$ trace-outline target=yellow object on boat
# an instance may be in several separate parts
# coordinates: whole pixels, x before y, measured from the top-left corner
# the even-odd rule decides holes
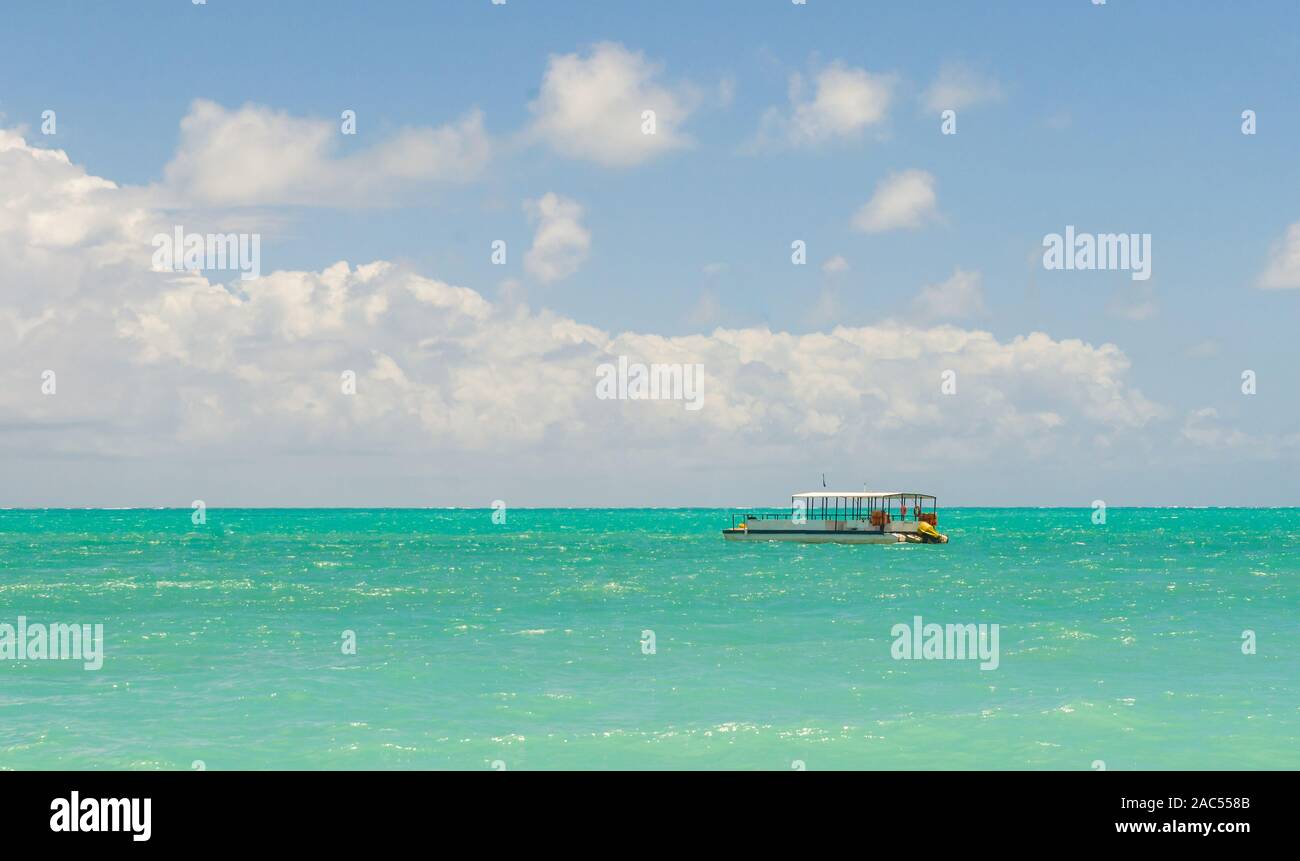
[[[923,521],[917,525],[917,532],[924,536],[940,543],[947,543],[947,536],[937,532],[934,526],[927,522]]]

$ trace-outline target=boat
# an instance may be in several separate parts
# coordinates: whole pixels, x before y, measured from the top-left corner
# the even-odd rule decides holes
[[[793,494],[789,514],[749,513],[732,515],[732,527],[722,530],[725,539],[733,541],[788,541],[814,543],[888,544],[907,543],[945,544],[949,537],[937,531],[937,497],[925,493],[892,491],[834,492],[824,490]]]

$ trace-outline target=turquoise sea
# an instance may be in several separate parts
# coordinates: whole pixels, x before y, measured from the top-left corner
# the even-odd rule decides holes
[[[0,510],[0,623],[103,623],[104,666],[90,672],[78,661],[0,660],[0,769],[241,769],[672,769],[1093,769],[1300,768],[1300,509],[1110,509],[1105,525],[1093,525],[1091,509],[941,509],[948,545],[848,546],[724,542],[730,510],[508,510],[505,524],[493,524],[491,510],[208,510],[206,525],[193,525],[190,510]],[[894,660],[892,627],[920,615],[926,623],[999,624],[999,666],[987,671],[971,660]],[[1254,632],[1255,654],[1243,654],[1245,631]],[[347,631],[355,633],[355,655],[343,651]]]

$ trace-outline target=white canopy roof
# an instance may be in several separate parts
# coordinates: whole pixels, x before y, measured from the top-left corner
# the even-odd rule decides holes
[[[891,498],[903,496],[936,499],[931,495],[917,492],[877,491],[869,491],[863,492],[857,491],[847,492],[823,490],[823,491],[806,492],[794,494],[791,498],[817,498],[828,497],[851,498]]]

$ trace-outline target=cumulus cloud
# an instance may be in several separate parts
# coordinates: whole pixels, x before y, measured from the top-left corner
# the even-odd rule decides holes
[[[1300,221],[1289,226],[1285,237],[1273,246],[1267,266],[1258,279],[1256,286],[1262,289],[1278,290],[1285,289],[1300,289]]]
[[[167,204],[189,206],[309,205],[366,206],[386,202],[415,183],[463,181],[478,174],[490,158],[492,146],[480,112],[474,110],[453,123],[433,128],[410,128],[354,153],[342,154],[341,121],[297,117],[263,106],[250,104],[231,110],[210,100],[196,100],[181,123],[180,149],[164,170],[163,199]]]
[[[935,178],[926,171],[913,169],[891,174],[878,185],[871,198],[854,216],[853,225],[856,230],[869,233],[876,233],[902,229],[916,229],[936,217],[937,196],[935,190]]]
[[[551,192],[536,200],[525,201],[525,210],[537,226],[532,245],[525,256],[525,267],[529,274],[545,283],[561,280],[575,273],[586,259],[590,250],[591,238],[589,231],[581,225],[582,207],[576,202]]]
[[[455,464],[468,451],[506,468],[589,451],[617,439],[619,452],[668,449],[715,464],[750,463],[756,450],[784,462],[813,450],[860,458],[879,452],[880,439],[927,440],[927,458],[1021,456],[1027,452],[1075,452],[1098,436],[1134,432],[1161,414],[1129,381],[1129,360],[1119,348],[1034,333],[1005,340],[980,330],[899,322],[798,333],[751,325],[691,335],[609,331],[551,311],[489,301],[478,292],[384,261],[356,265],[340,261],[317,271],[276,271],[252,281],[150,270],[150,238],[163,218],[111,182],[87,174],[60,152],[36,149],[8,133],[0,139],[0,182],[8,197],[0,216],[0,387],[0,410],[11,432],[0,438],[7,458],[59,455],[86,466],[122,463],[113,485],[128,488],[142,465],[166,462],[166,491],[188,503],[194,471],[217,469],[224,481],[241,481],[249,502],[266,501],[304,477],[291,462],[314,453],[361,453],[400,472],[413,463]],[[596,367],[623,355],[640,362],[704,365],[703,409],[692,411],[673,401],[608,401],[595,397]],[[551,194],[534,203],[540,223],[575,219],[572,202]],[[960,395],[942,396],[938,376],[946,368],[958,372]],[[58,372],[58,396],[40,394],[40,373],[45,367]],[[356,395],[340,394],[340,374],[356,373]],[[658,461],[641,478],[651,482],[664,468]]]
[[[914,301],[913,312],[926,319],[961,319],[986,313],[980,273],[965,271],[957,268],[951,277],[942,282],[924,287]]]
[[[637,165],[659,155],[690,146],[692,142],[683,127],[701,99],[691,85],[675,86],[662,82],[662,66],[620,44],[606,42],[595,45],[586,56],[577,53],[550,56],[537,99],[529,105],[534,118],[530,133],[563,155],[614,167]],[[645,114],[653,110],[653,133],[647,133]]]
[[[1156,408],[1122,381],[1129,364],[1119,350],[1034,334],[1002,343],[986,332],[889,324],[799,335],[760,328],[718,329],[711,334],[673,337],[634,332],[612,333],[548,312],[504,313],[473,292],[380,262],[354,268],[342,262],[319,272],[278,272],[257,281],[246,299],[236,299],[219,286],[195,283],[176,286],[137,308],[117,326],[118,344],[151,375],[167,377],[187,367],[208,377],[208,407],[230,436],[294,431],[296,435],[354,434],[387,442],[402,427],[442,448],[529,445],[554,434],[578,446],[596,427],[616,430],[631,442],[659,437],[706,445],[817,437],[850,425],[864,432],[911,429],[979,437],[994,445],[1070,424],[1138,428],[1156,414]],[[594,368],[623,354],[646,363],[704,364],[705,407],[696,419],[658,402],[639,412],[593,398]],[[935,397],[939,367],[955,368],[972,379],[970,398],[948,402]],[[362,397],[353,403],[334,397],[336,369],[356,364]],[[825,420],[811,429],[805,421],[812,413]],[[255,356],[240,347],[260,343]],[[189,435],[183,423],[172,432]]]
[[[942,66],[937,76],[924,93],[923,99],[927,108],[933,111],[958,110],[985,103],[996,102],[1003,98],[1002,88],[996,80],[962,65],[949,63]]]
[[[819,71],[814,77],[811,95],[802,74],[792,74],[789,83],[789,108],[771,108],[764,114],[758,135],[752,146],[759,149],[768,148],[812,146],[836,140],[858,139],[866,130],[883,122],[889,109],[896,81],[892,74],[875,74],[837,62]]]

